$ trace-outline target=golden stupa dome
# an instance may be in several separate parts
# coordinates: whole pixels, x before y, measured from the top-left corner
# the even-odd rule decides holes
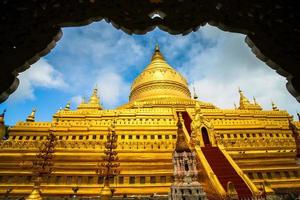
[[[151,62],[140,75],[136,78],[131,87],[131,91],[129,99],[131,101],[144,100],[160,98],[186,98],[190,99],[191,96],[186,79],[166,62],[163,56],[160,51],[158,46],[156,46],[154,53],[152,57]]]

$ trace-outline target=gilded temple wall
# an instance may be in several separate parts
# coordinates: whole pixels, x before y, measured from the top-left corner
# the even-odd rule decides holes
[[[32,176],[30,167],[41,141],[45,140],[47,134],[51,131],[58,137],[55,155],[55,170],[50,179],[45,182],[44,193],[53,193],[68,194],[72,192],[72,187],[79,185],[79,193],[92,194],[97,195],[103,183],[103,178],[98,178],[96,171],[102,160],[105,140],[108,132],[107,128],[113,119],[116,119],[116,132],[118,136],[118,148],[121,174],[111,182],[116,188],[116,193],[144,193],[148,194],[159,193],[167,194],[172,178],[172,153],[174,149],[176,140],[176,117],[174,110],[169,108],[138,109],[107,111],[98,111],[84,114],[80,111],[62,111],[54,115],[53,122],[20,122],[10,130],[9,140],[2,141],[0,153],[1,161],[0,165],[1,191],[4,192],[10,186],[19,186],[13,192],[30,193]],[[270,182],[274,188],[285,188],[289,186],[300,187],[299,168],[295,162],[295,143],[288,123],[289,115],[285,112],[277,111],[261,111],[254,113],[236,110],[219,110],[203,109],[204,116],[213,124],[214,130],[212,134],[219,146],[223,146],[245,173],[258,185],[264,180]],[[193,115],[192,109],[188,109],[191,115]]]

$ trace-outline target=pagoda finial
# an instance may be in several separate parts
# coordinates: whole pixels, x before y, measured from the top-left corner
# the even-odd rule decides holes
[[[36,110],[37,109],[33,108],[31,114],[27,117],[26,121],[29,122],[34,122],[35,120],[35,116]]]
[[[6,109],[4,109],[2,113],[1,115],[0,113],[0,125],[3,124],[4,124],[4,120]]]
[[[72,101],[68,101],[64,109],[65,110],[70,110],[71,102]]]
[[[98,95],[98,90],[97,85],[93,90],[93,92],[90,98],[89,103],[94,104],[99,104],[99,100],[100,102]]]
[[[153,62],[153,61],[157,60],[164,61],[165,62],[164,58],[160,51],[159,45],[157,44],[156,43],[155,48],[154,53],[153,53],[151,61]]]
[[[279,109],[278,108],[272,100],[271,99],[272,110],[274,111],[278,111]]]
[[[195,89],[194,84],[193,87],[193,96],[194,94],[193,99],[197,100],[195,99],[198,99],[198,96]]]
[[[155,46],[155,51],[160,51],[159,46],[159,44],[157,42]]]
[[[240,102],[239,109],[246,109],[249,105],[250,103],[248,99],[244,96],[243,92],[240,88],[239,86],[238,90],[240,95],[240,100],[239,104]]]
[[[255,109],[259,110],[263,110],[262,109],[261,105],[257,102],[255,97],[253,97],[254,105]]]
[[[90,109],[95,110],[102,110],[102,105],[101,107],[100,99],[98,95],[98,89],[97,84],[93,90],[92,94],[87,102],[84,96],[83,99],[81,103],[81,105],[80,103],[77,109],[92,110]]]
[[[238,87],[238,91],[241,95],[243,91],[239,88],[241,87]]]
[[[93,88],[93,93],[94,95],[98,95],[98,86],[97,83],[94,89]]]
[[[245,98],[245,97],[242,90],[241,91],[240,87],[238,87],[238,91],[240,95],[240,100],[244,100]]]
[[[255,97],[253,95],[253,100],[255,105],[259,105],[258,104]]]

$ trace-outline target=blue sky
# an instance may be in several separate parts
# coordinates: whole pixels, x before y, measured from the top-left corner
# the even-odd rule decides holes
[[[185,36],[174,36],[157,29],[145,35],[129,35],[113,27],[102,20],[84,27],[68,28],[63,28],[63,36],[54,49],[46,56],[42,58],[28,70],[19,75],[20,85],[16,92],[5,102],[0,105],[0,112],[7,107],[6,123],[12,125],[19,121],[24,121],[33,108],[37,108],[36,121],[50,121],[53,115],[60,107],[64,107],[69,99],[72,103],[71,108],[75,109],[82,97],[89,97],[93,88],[97,85],[102,104],[107,109],[114,108],[127,102],[131,83],[149,62],[155,45],[157,43],[169,64],[182,73],[190,84],[194,84],[200,100],[210,102],[221,108],[233,108],[233,103],[239,101],[238,86],[242,89],[245,95],[250,99],[254,96],[266,111],[271,109],[271,99],[275,102],[280,109],[284,109],[295,115],[296,111],[300,111],[300,107],[296,100],[289,94],[285,87],[286,80],[255,57],[244,41],[245,35],[224,32],[212,26],[201,27],[199,31],[191,33]]]

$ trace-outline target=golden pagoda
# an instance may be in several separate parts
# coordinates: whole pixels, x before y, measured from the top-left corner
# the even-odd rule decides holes
[[[198,180],[201,184],[208,199],[216,199],[237,198],[242,199],[263,198],[267,195],[279,195],[287,193],[299,194],[300,188],[300,167],[298,163],[300,140],[299,135],[300,123],[293,120],[292,116],[286,111],[279,109],[274,105],[272,110],[265,110],[255,101],[251,102],[239,88],[240,102],[236,108],[230,109],[221,109],[210,103],[203,102],[196,98],[192,98],[185,78],[167,63],[157,45],[150,63],[132,84],[129,98],[129,102],[113,110],[107,110],[102,108],[96,88],[88,101],[82,101],[75,110],[71,109],[70,104],[54,113],[52,122],[38,122],[35,118],[35,109],[28,117],[26,121],[17,123],[9,129],[9,139],[0,141],[0,195],[4,196],[8,188],[12,188],[10,195],[15,197],[28,196],[33,190],[33,174],[31,166],[36,154],[39,150],[41,143],[45,141],[49,133],[53,133],[57,139],[55,149],[51,176],[40,185],[43,197],[69,197],[76,187],[76,196],[95,197],[100,196],[105,184],[104,177],[98,174],[99,167],[105,162],[106,141],[109,133],[108,129],[114,122],[114,130],[117,136],[115,150],[118,154],[118,174],[110,178],[109,185],[113,196],[120,196],[151,197],[155,196],[166,197],[170,191],[170,187],[173,182],[173,169],[172,156],[176,146],[178,129],[177,125],[179,113],[183,120],[180,137],[185,136],[184,140],[188,142],[197,160]]]

